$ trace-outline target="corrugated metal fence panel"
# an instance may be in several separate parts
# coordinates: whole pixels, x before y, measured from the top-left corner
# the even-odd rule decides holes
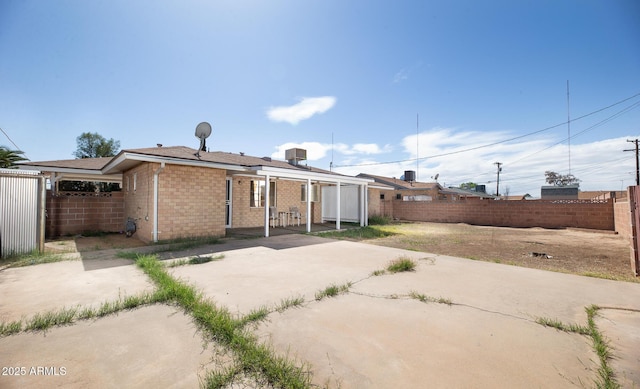
[[[0,257],[6,257],[12,255],[29,253],[38,248],[38,190],[40,178],[39,171],[19,171],[8,169],[0,169]]]

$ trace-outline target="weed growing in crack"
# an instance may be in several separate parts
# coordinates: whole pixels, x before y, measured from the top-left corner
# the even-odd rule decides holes
[[[119,251],[116,253],[116,257],[119,258],[123,259],[136,260],[141,254],[131,251]]]
[[[615,389],[620,388],[620,384],[616,381],[614,373],[608,362],[612,357],[609,344],[597,327],[595,323],[595,315],[596,317],[600,308],[594,304],[585,308],[587,315],[587,327],[573,324],[567,325],[556,319],[537,318],[536,323],[549,327],[555,328],[562,331],[580,334],[590,336],[593,348],[600,361],[600,365],[598,369],[598,378],[595,382],[597,388],[610,389]]]
[[[0,337],[5,336],[6,336],[18,333],[22,330],[22,321],[18,320],[19,321],[14,321],[6,323],[2,322],[0,322]]]
[[[266,319],[270,312],[266,306],[262,306],[258,308],[251,310],[248,314],[243,316],[239,321],[239,326],[242,327],[249,323],[256,323]]]
[[[595,318],[597,315],[600,308],[596,305],[592,305],[585,308],[588,319],[588,325],[594,349],[600,360],[600,366],[598,369],[599,380],[595,382],[598,388],[613,389],[621,388],[616,380],[612,369],[608,364],[608,362],[612,357],[609,344],[605,339],[595,323]]]
[[[353,283],[349,282],[342,285],[337,285],[333,284],[320,291],[316,292],[315,297],[315,301],[319,301],[327,297],[334,297],[340,294],[347,293],[352,284]]]
[[[430,303],[428,302],[434,303],[445,304],[451,306],[453,303],[451,299],[440,297],[437,298],[429,296],[419,293],[415,291],[411,291],[408,296],[412,298],[413,299],[415,299],[425,303]]]
[[[386,274],[386,270],[376,270],[371,273],[371,276],[381,276],[385,274]]]
[[[173,261],[166,264],[165,266],[169,268],[177,267],[187,265],[194,265],[206,263],[213,261],[218,261],[224,259],[224,253],[216,256],[204,256],[202,257],[198,256],[192,257],[188,259],[184,258]]]
[[[50,329],[50,327],[68,324],[72,323],[74,320],[77,312],[77,308],[62,308],[61,310],[44,312],[35,314],[31,319],[26,322],[25,327],[25,331],[33,331]]]
[[[583,335],[590,335],[590,330],[588,327],[582,326],[575,324],[565,324],[560,321],[556,319],[549,319],[540,317],[536,319],[536,323],[540,324],[546,327],[550,327],[555,328],[561,331],[572,333],[577,333]]]
[[[0,259],[0,267],[5,265],[12,268],[29,266],[41,264],[65,261],[69,261],[78,260],[77,258],[65,256],[63,255],[46,253],[42,254],[36,251],[33,252],[33,253],[25,255],[10,256],[4,259]]]
[[[302,306],[303,305],[305,301],[304,297],[300,296],[296,297],[293,297],[282,299],[279,305],[275,307],[275,310],[280,313],[281,313],[290,308]]]
[[[403,256],[394,260],[388,265],[386,270],[391,273],[404,272],[414,271],[417,264],[415,261],[408,257]]]
[[[236,320],[226,308],[217,307],[213,301],[206,299],[192,286],[172,278],[154,256],[140,256],[136,262],[139,267],[151,278],[158,288],[157,294],[181,306],[191,316],[206,336],[220,343],[235,355],[236,367],[221,374],[213,372],[205,377],[204,387],[220,387],[220,382],[233,382],[240,374],[265,380],[269,387],[298,388],[310,388],[310,376],[309,367],[305,365],[299,366],[287,356],[283,357],[279,356],[268,346],[260,342],[256,336],[243,329],[243,319]],[[262,316],[265,311],[257,310],[254,317]]]

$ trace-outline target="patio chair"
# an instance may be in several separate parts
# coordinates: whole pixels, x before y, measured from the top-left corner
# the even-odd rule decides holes
[[[276,207],[274,206],[270,206],[269,209],[269,218],[271,222],[273,228],[275,228],[279,222],[279,214]]]
[[[297,207],[290,207],[289,210],[289,215],[292,220],[292,224],[296,222],[297,219],[297,225],[300,226],[300,223],[303,216],[299,210],[299,208]]]

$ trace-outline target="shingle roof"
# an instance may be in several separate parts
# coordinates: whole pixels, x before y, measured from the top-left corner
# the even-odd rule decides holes
[[[71,169],[94,170],[101,170],[108,162],[112,160],[112,157],[103,157],[99,158],[86,158],[80,159],[60,160],[19,163],[19,165],[23,165],[37,167],[45,167],[64,168]]]
[[[395,178],[374,175],[361,173],[355,177],[373,179],[374,181],[391,186],[395,189],[416,190],[420,190],[435,189],[440,188],[440,185],[436,182],[427,183],[423,182],[409,182]]]
[[[327,174],[342,175],[337,173],[322,169],[300,164],[296,165],[289,164],[287,161],[277,160],[267,157],[258,157],[219,151],[208,152],[200,151],[198,154],[198,150],[183,146],[172,146],[170,147],[159,147],[136,149],[123,150],[120,154],[125,153],[129,153],[152,156],[174,158],[182,160],[200,161],[248,167],[263,166],[302,171]]]
[[[94,170],[98,174],[109,163],[124,154],[133,154],[154,157],[177,159],[184,161],[200,161],[239,166],[248,167],[267,167],[287,169],[289,170],[309,172],[339,176],[344,176],[344,175],[322,169],[300,164],[298,165],[292,165],[285,161],[273,159],[269,157],[258,157],[219,151],[209,152],[201,151],[196,157],[197,150],[183,146],[174,146],[170,147],[158,147],[122,150],[117,156],[113,157],[92,158],[48,161],[34,162],[29,162],[21,164],[27,166],[40,168],[45,171],[49,170],[66,169],[71,169]]]

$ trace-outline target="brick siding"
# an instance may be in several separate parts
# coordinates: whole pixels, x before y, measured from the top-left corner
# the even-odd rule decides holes
[[[262,177],[248,177],[242,176],[233,178],[232,191],[232,228],[257,227],[264,226],[264,217],[265,209],[262,207],[250,207],[250,184],[252,180],[258,180]],[[301,223],[306,223],[307,203],[301,200],[301,187],[302,183],[298,181],[280,180],[275,180],[276,184],[276,199],[275,204],[278,211],[289,211],[289,207],[297,207],[303,216]],[[312,205],[312,222],[316,223],[321,221],[320,208],[320,203],[315,201]]]

